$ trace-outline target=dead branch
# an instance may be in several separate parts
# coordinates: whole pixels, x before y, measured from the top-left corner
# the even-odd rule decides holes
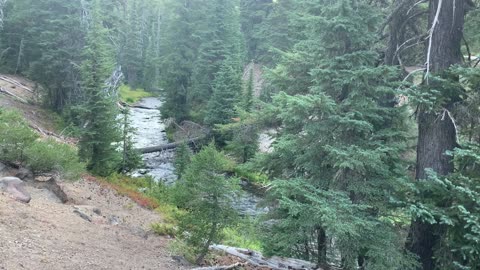
[[[443,0],[439,0],[439,1],[436,13],[431,27],[429,31],[429,41],[427,53],[426,67],[425,78],[428,85],[428,78],[430,71],[430,64],[431,52],[433,40],[433,36],[435,28],[439,21],[439,17],[443,3]]]

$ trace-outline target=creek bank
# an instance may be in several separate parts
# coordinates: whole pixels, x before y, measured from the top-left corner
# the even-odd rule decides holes
[[[170,143],[167,138],[166,130],[167,126],[160,116],[159,110],[162,105],[162,101],[158,98],[154,97],[149,97],[141,100],[132,107],[131,107],[129,120],[131,125],[136,131],[133,137],[135,149],[143,149],[160,145],[167,145]],[[163,151],[151,153],[146,153],[142,155],[146,167],[137,170],[132,173],[133,177],[151,176],[156,182],[161,181],[168,185],[173,184],[176,179],[174,168],[175,149],[167,149]],[[243,183],[242,188],[245,192],[235,198],[235,207],[241,216],[256,216],[266,212],[267,208],[256,208],[262,199],[257,192],[250,192],[253,190],[251,185],[247,183]]]

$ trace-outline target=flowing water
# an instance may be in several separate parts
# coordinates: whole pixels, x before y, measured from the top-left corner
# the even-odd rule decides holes
[[[142,99],[138,104],[140,108],[131,108],[130,113],[130,119],[131,125],[136,131],[134,138],[135,148],[140,148],[160,145],[169,143],[165,131],[166,126],[160,116],[159,109],[163,103],[157,98],[152,97]],[[143,159],[145,164],[144,168],[135,171],[131,176],[138,177],[148,175],[152,177],[157,181],[162,181],[168,184],[174,183],[176,179],[173,163],[175,155],[175,149],[155,153],[143,154]],[[235,207],[242,216],[255,216],[266,211],[266,209],[256,207],[262,198],[248,191],[248,186],[245,182],[242,186],[245,190],[240,196],[235,198]]]

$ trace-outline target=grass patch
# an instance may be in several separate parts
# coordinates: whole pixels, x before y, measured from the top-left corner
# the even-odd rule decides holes
[[[232,227],[225,228],[223,231],[224,237],[222,244],[236,247],[248,249],[260,252],[263,250],[260,236],[259,227],[259,221],[248,218],[243,218],[236,226]]]
[[[159,207],[160,203],[156,199],[151,197],[140,191],[142,188],[146,188],[152,180],[148,178],[134,178],[119,174],[113,174],[106,178],[95,178],[96,181],[102,185],[114,190],[121,195],[127,196],[140,206],[149,209],[155,209]]]
[[[122,101],[130,104],[135,103],[144,98],[153,96],[153,94],[148,92],[143,89],[132,89],[130,86],[126,85],[121,85],[119,88],[119,92],[120,98]]]
[[[262,185],[266,185],[270,183],[270,181],[267,175],[259,172],[255,172],[254,170],[249,169],[247,165],[243,164],[242,164],[235,167],[234,170],[235,175],[239,178],[247,181],[253,184]]]

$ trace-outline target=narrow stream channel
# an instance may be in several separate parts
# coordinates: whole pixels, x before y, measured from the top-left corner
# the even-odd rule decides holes
[[[161,100],[157,98],[152,97],[142,99],[138,104],[143,108],[132,108],[130,111],[130,118],[131,126],[137,131],[134,137],[135,147],[138,148],[166,144],[168,141],[165,130],[166,127],[160,116],[159,110],[162,104]],[[173,163],[175,156],[175,150],[161,151],[163,152],[144,154],[143,157],[145,167],[133,172],[132,176],[137,177],[148,175],[153,177],[157,181],[163,181],[167,184],[173,184],[176,179]],[[256,216],[266,211],[266,209],[256,207],[262,199],[252,193],[248,192],[248,188],[244,188],[246,191],[236,198],[234,206],[242,216]]]

